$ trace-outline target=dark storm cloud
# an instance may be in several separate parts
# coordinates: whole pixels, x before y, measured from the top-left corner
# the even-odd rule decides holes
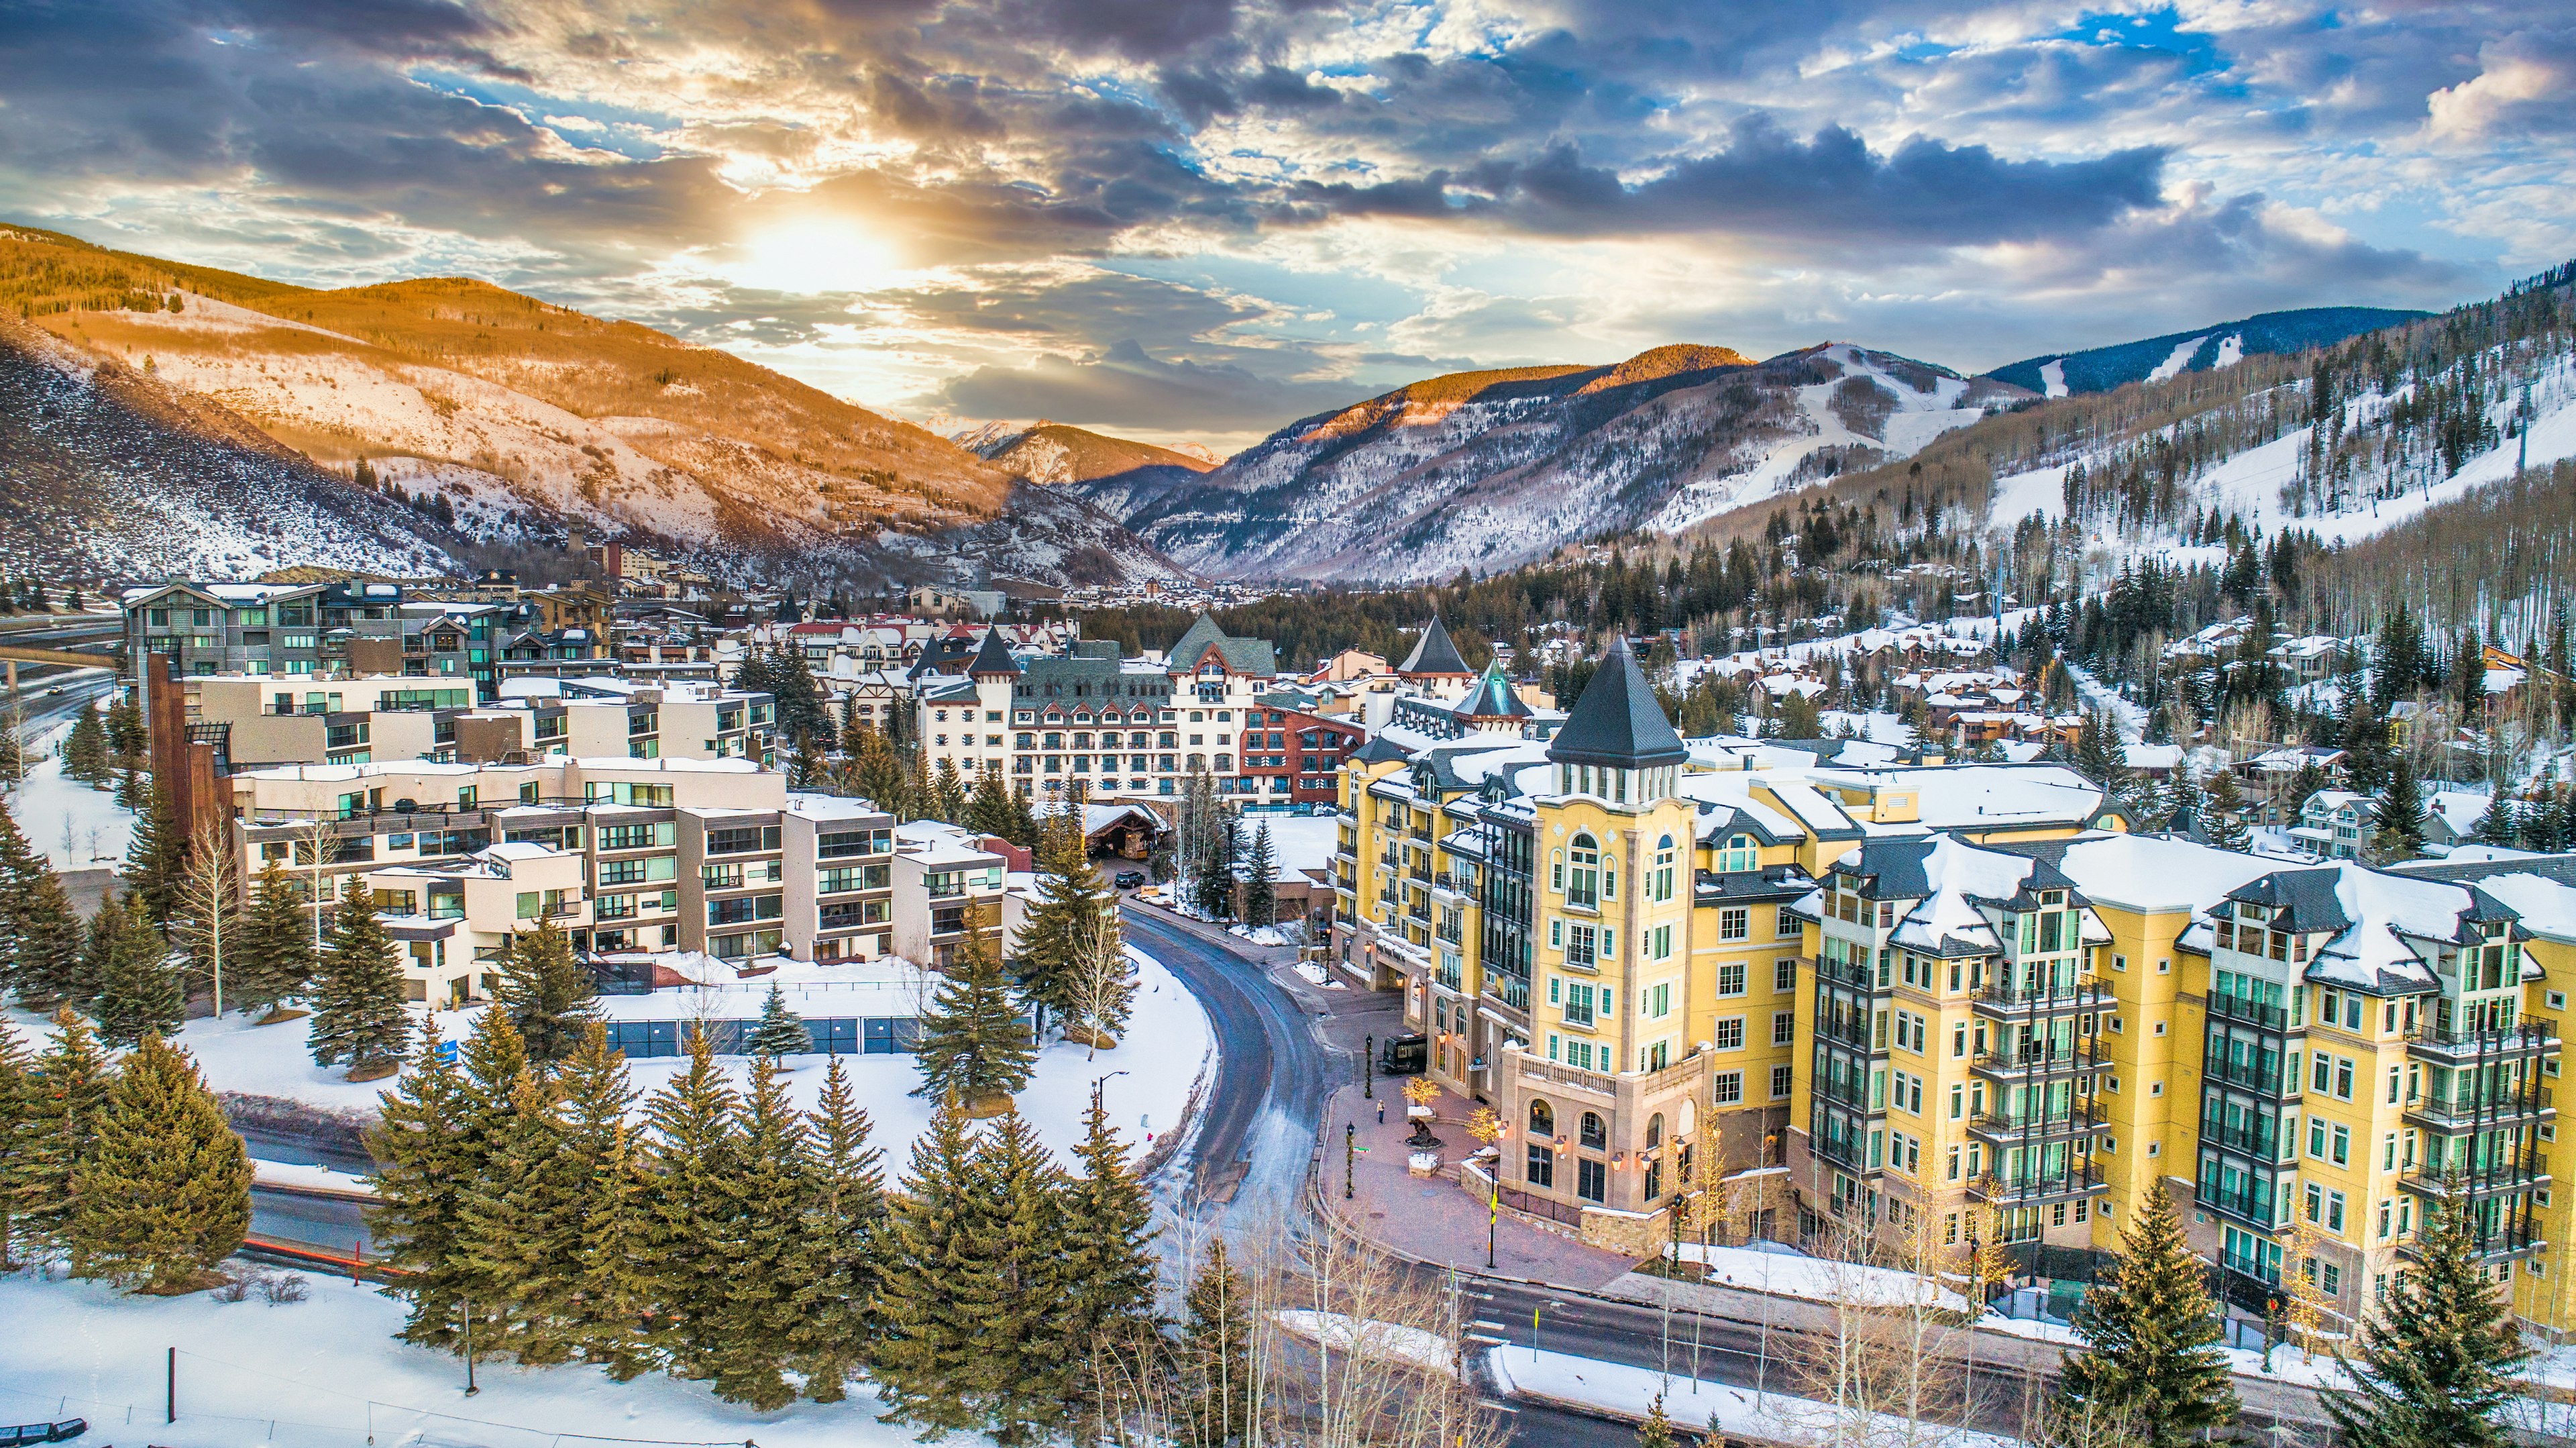
[[[1083,361],[1047,354],[1026,368],[985,367],[950,382],[942,393],[945,405],[962,415],[991,418],[1050,417],[1093,425],[1218,433],[1271,430],[1287,419],[1362,400],[1371,393],[1351,383],[1290,381],[1260,375],[1236,365],[1160,362],[1131,340],[1116,344],[1097,360]]]
[[[1919,136],[1880,156],[1849,130],[1829,126],[1802,142],[1755,118],[1739,125],[1726,149],[1677,161],[1652,179],[1630,185],[1612,168],[1588,163],[1573,144],[1554,146],[1531,161],[1495,163],[1372,186],[1306,184],[1295,189],[1296,209],[1311,220],[1337,215],[1389,215],[1423,219],[1456,218],[1558,236],[1706,232],[1744,236],[1943,246],[1971,245],[2090,230],[2160,200],[2163,151],[2141,147],[2079,162],[2010,161],[1981,146],[1955,147]]]

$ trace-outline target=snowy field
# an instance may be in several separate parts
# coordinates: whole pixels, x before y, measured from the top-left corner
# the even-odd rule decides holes
[[[520,1369],[499,1364],[477,1365],[478,1397],[464,1398],[461,1359],[394,1341],[403,1305],[341,1278],[307,1274],[308,1301],[270,1305],[257,1296],[229,1305],[202,1293],[174,1299],[127,1297],[100,1283],[43,1280],[21,1274],[1,1279],[0,1423],[87,1417],[90,1443],[150,1443],[168,1448],[237,1448],[258,1443],[290,1448],[346,1448],[363,1442],[406,1448],[538,1448],[615,1440],[797,1448],[911,1443],[911,1431],[876,1423],[877,1404],[861,1390],[837,1406],[805,1404],[770,1415],[719,1402],[706,1388],[651,1373],[621,1386],[596,1367]],[[177,1348],[177,1422],[164,1423],[166,1352]]]
[[[1807,1300],[1894,1306],[1913,1302],[1966,1315],[1971,1306],[1966,1296],[1940,1287],[1912,1272],[1746,1248],[1703,1246],[1685,1242],[1677,1246],[1682,1259],[1704,1265],[1706,1283]]]
[[[1093,1053],[1078,1044],[1055,1041],[1041,1053],[1030,1085],[1018,1095],[1020,1110],[1050,1146],[1067,1156],[1079,1140],[1092,1082],[1105,1077],[1104,1104],[1136,1155],[1179,1124],[1195,1083],[1214,1061],[1214,1036],[1198,1003],[1158,960],[1131,948],[1139,967],[1138,992],[1129,1030],[1117,1048]],[[309,1016],[260,1027],[233,1013],[220,1020],[189,1020],[177,1040],[196,1056],[214,1090],[292,1100],[349,1117],[373,1117],[388,1082],[349,1084],[336,1069],[316,1067],[308,1052]],[[890,1054],[842,1056],[859,1102],[872,1117],[875,1144],[884,1150],[890,1175],[903,1169],[912,1139],[928,1124],[932,1103],[909,1094],[920,1078],[913,1056]],[[787,1090],[795,1106],[811,1110],[823,1083],[827,1055],[788,1056]],[[631,1059],[632,1085],[648,1096],[685,1070],[685,1057]],[[12,1011],[9,1018],[24,1039],[41,1047],[45,1025],[28,1013]],[[473,1012],[439,1012],[443,1034],[459,1040],[471,1030]],[[737,1089],[748,1081],[749,1059],[729,1056],[717,1064]],[[758,996],[752,995],[748,1013],[756,1014]]]
[[[130,840],[134,813],[116,804],[113,790],[98,790],[62,775],[61,760],[49,753],[30,768],[25,782],[8,796],[8,810],[33,847],[45,851],[57,871],[80,870],[121,864]]]

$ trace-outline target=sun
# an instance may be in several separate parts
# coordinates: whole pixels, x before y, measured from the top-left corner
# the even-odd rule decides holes
[[[865,291],[887,285],[900,267],[892,247],[860,226],[843,218],[816,216],[784,222],[756,233],[736,247],[737,261],[720,269],[731,280],[742,287],[804,295]]]

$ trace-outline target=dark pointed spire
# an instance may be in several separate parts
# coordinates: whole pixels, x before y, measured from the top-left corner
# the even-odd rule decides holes
[[[1024,672],[1002,639],[998,627],[988,628],[967,670],[969,677],[979,678],[987,676],[1016,676]]]
[[[1530,711],[1517,695],[1502,671],[1499,658],[1490,662],[1482,676],[1452,711],[1453,717],[1463,721],[1482,719],[1524,719],[1530,716]]]
[[[1472,675],[1436,613],[1397,672],[1409,676],[1432,675]]]
[[[1667,719],[1623,638],[1617,639],[1573,706],[1566,721],[1548,745],[1547,757],[1552,761],[1628,769],[1685,763],[1689,756],[1683,742]]]

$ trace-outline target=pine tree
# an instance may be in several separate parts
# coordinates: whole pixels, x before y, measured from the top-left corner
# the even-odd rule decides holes
[[[621,1119],[608,1133],[608,1149],[595,1161],[590,1177],[589,1207],[579,1247],[583,1359],[600,1365],[618,1382],[630,1381],[651,1366],[652,1279],[641,1266],[641,1253],[650,1236],[646,1202],[654,1181],[636,1137]]]
[[[16,1271],[21,1264],[15,1254],[17,1240],[16,1221],[20,1208],[17,1186],[25,1164],[32,1159],[35,1132],[34,1119],[36,1085],[33,1064],[26,1046],[5,1019],[0,1021],[0,1272]]]
[[[404,982],[394,944],[385,932],[360,879],[352,876],[332,917],[330,947],[323,957],[310,994],[313,1011],[308,1031],[311,1057],[323,1067],[347,1062],[351,1079],[362,1079],[396,1065],[414,1030],[404,1003]]]
[[[1018,822],[1009,793],[998,765],[988,765],[979,775],[967,804],[964,825],[977,833],[1010,840]]]
[[[1177,1391],[1187,1432],[1182,1441],[1214,1448],[1250,1441],[1254,1417],[1250,1301],[1248,1284],[1230,1262],[1222,1235],[1211,1234],[1208,1249],[1183,1299],[1186,1316],[1180,1348]]]
[[[404,1272],[393,1290],[411,1305],[400,1337],[418,1345],[447,1348],[457,1340],[465,1282],[457,1244],[461,1228],[461,1198],[477,1171],[470,1136],[473,1111],[466,1081],[448,1059],[434,1026],[425,1021],[415,1053],[394,1088],[380,1094],[380,1119],[367,1133],[367,1145],[376,1165],[376,1205],[368,1220],[388,1264]],[[478,1023],[478,1038],[494,1027],[508,1031],[507,1017],[487,1010]]]
[[[954,973],[943,981],[922,1020],[915,1056],[924,1078],[911,1094],[959,1103],[971,1109],[994,1098],[1014,1095],[1027,1084],[1036,1055],[1024,1021],[1010,1007],[1003,975],[989,938],[979,927],[971,932]]]
[[[1231,919],[1235,894],[1235,870],[1240,856],[1236,848],[1238,828],[1234,817],[1217,804],[1205,829],[1201,830],[1201,856],[1192,871],[1195,887],[1195,903],[1202,914],[1217,920]]]
[[[2393,760],[2385,784],[2372,805],[2373,830],[2370,839],[2373,856],[2382,863],[2414,858],[2422,852],[2425,833],[2425,811],[2421,788],[2411,760],[2401,753]]]
[[[968,790],[964,780],[951,760],[942,757],[932,778],[931,787],[935,817],[949,823],[963,825],[968,819]]]
[[[940,820],[940,803],[929,765],[929,757],[926,751],[916,748],[910,752],[903,791],[904,807],[898,817],[907,820]]]
[[[724,1296],[715,1309],[721,1345],[711,1364],[716,1395],[768,1413],[791,1404],[797,1395],[784,1376],[797,1324],[796,1302],[816,1255],[803,1236],[804,1210],[812,1192],[804,1124],[789,1104],[775,1060],[761,1055],[751,1063],[749,1085],[737,1110],[737,1153],[731,1217],[723,1244],[728,1261]]]
[[[48,1011],[68,1001],[84,1001],[95,995],[95,981],[85,970],[86,932],[57,875],[42,857],[33,857],[33,869],[14,908],[12,923],[14,954],[7,981],[22,1008]]]
[[[99,1125],[116,1073],[86,1022],[66,1007],[55,1012],[53,1041],[35,1062],[19,1149],[13,1152],[6,1179],[23,1233],[33,1242],[64,1245],[76,1204],[75,1176],[79,1165],[95,1154]]]
[[[1031,795],[1026,783],[1015,783],[1011,793],[1011,828],[1003,833],[1003,837],[1014,845],[1033,850],[1038,843],[1040,831]]]
[[[109,751],[105,733],[95,709],[84,709],[79,711],[61,749],[62,772],[69,777],[100,787],[106,783],[110,775]]]
[[[2251,831],[2245,820],[2244,800],[2232,771],[2222,766],[2214,774],[2206,794],[2204,833],[2211,844],[2220,848],[2241,852],[2249,850],[2252,844]]]
[[[975,1171],[962,1109],[952,1101],[943,1103],[913,1145],[909,1168],[899,1185],[876,1314],[883,1334],[869,1372],[887,1412],[879,1421],[914,1425],[925,1437],[980,1429],[986,1419],[977,1397],[988,1328],[957,1289],[959,1266],[970,1254],[980,1208],[970,1183]]]
[[[300,885],[273,859],[263,867],[250,908],[238,928],[227,997],[248,1014],[271,1011],[308,990],[317,965]]]
[[[1277,860],[1266,820],[1256,828],[1244,873],[1243,900],[1243,920],[1246,925],[1256,928],[1272,925],[1276,917],[1275,873]]]
[[[509,1014],[522,1039],[530,1061],[545,1070],[567,1059],[579,1048],[590,1022],[596,1017],[595,984],[589,972],[574,959],[568,935],[551,919],[541,921],[537,930],[520,935],[509,948],[494,993],[495,1003]]]
[[[1671,1420],[1665,1411],[1663,1395],[1659,1392],[1650,1404],[1650,1412],[1641,1427],[1637,1442],[1639,1448],[1676,1448],[1676,1441]]]
[[[2488,810],[2483,813],[2476,827],[2476,838],[2482,842],[2509,847],[2518,839],[2520,826],[2515,800],[2500,783],[2496,787]]]
[[[2414,1269],[2397,1274],[2384,1309],[2364,1326],[2359,1360],[2344,1360],[2357,1389],[2349,1394],[2325,1394],[2325,1405],[2345,1442],[2355,1448],[2501,1448],[2514,1438],[2497,1418],[2518,1395],[2508,1376],[2527,1356],[2506,1302],[2483,1275],[2475,1220],[2468,1211],[2429,1202]]]
[[[1071,1336],[1073,1284],[1067,1276],[1068,1227],[1062,1173],[1028,1121],[1013,1108],[992,1126],[976,1151],[967,1182],[977,1205],[954,1285],[962,1308],[985,1328],[975,1388],[997,1443],[1044,1443],[1082,1387],[1080,1368],[1105,1343]]]
[[[138,811],[122,872],[129,891],[141,894],[149,918],[156,924],[167,924],[178,906],[190,845],[181,833],[168,796],[156,783],[148,792],[146,806]]]
[[[2125,786],[2128,774],[2122,742],[2118,729],[2108,710],[2087,714],[2078,731],[2073,762],[2078,771],[2108,792],[2116,794]]]
[[[628,1144],[627,1114],[636,1098],[622,1054],[609,1046],[603,1022],[586,1022],[579,1044],[553,1077],[552,1126],[561,1159],[545,1183],[555,1196],[537,1216],[543,1240],[534,1256],[541,1266],[534,1276],[537,1291],[527,1315],[530,1332],[556,1336],[564,1352],[607,1366],[623,1380],[641,1371],[639,1282],[632,1270],[632,1252],[640,1222],[639,1186]]]
[[[2238,1409],[2228,1361],[2216,1345],[2221,1334],[2200,1261],[2185,1242],[2178,1217],[2165,1191],[2150,1191],[2123,1235],[2123,1253],[2087,1294],[2074,1327],[2085,1349],[2066,1358],[2059,1388],[2064,1412],[2074,1420],[2121,1424],[2147,1448],[2176,1448],[2233,1419]]]
[[[849,1375],[869,1361],[876,1328],[873,1310],[888,1244],[889,1222],[878,1150],[869,1145],[870,1119],[857,1103],[838,1055],[830,1060],[816,1108],[808,1117],[807,1174],[812,1193],[804,1211],[804,1235],[811,1257],[795,1303],[790,1338],[790,1364],[805,1380],[807,1394],[817,1403],[841,1402]]]
[[[99,1121],[96,1151],[75,1169],[70,1237],[72,1271],[76,1276],[104,1278],[136,1290],[163,1295],[199,1289],[214,1279],[214,1266],[239,1248],[249,1229],[251,1172],[246,1150],[186,1052],[148,1033],[120,1070]]]
[[[690,1032],[687,1068],[651,1098],[647,1115],[654,1134],[650,1165],[656,1180],[646,1203],[639,1263],[655,1311],[649,1338],[672,1376],[691,1379],[711,1378],[723,1348],[724,1310],[731,1269],[726,1250],[738,1189],[741,1150],[734,1124],[737,1098],[716,1065],[712,1045],[701,1032]]]
[[[139,760],[147,754],[148,736],[143,710],[135,689],[121,692],[105,715],[105,743],[115,758]]]
[[[565,1150],[548,1082],[525,1064],[510,1085],[510,1108],[485,1122],[476,1171],[464,1181],[457,1198],[456,1264],[460,1289],[473,1308],[477,1357],[507,1358],[528,1365],[553,1365],[569,1360],[573,1350],[568,1253],[562,1249],[586,1204],[576,1165]]]
[[[773,1061],[788,1055],[809,1054],[813,1049],[810,1032],[797,1014],[788,1008],[780,985],[774,980],[764,1001],[762,1012],[746,1045],[751,1054]]]
[[[1100,1401],[1099,1385],[1122,1380],[1116,1364],[1139,1360],[1159,1327],[1154,1315],[1155,1267],[1150,1245],[1154,1235],[1151,1198],[1127,1168],[1125,1148],[1110,1124],[1097,1086],[1085,1118],[1085,1141],[1075,1150],[1082,1172],[1063,1186],[1060,1231],[1064,1244],[1062,1307],[1054,1328],[1063,1338],[1062,1360],[1077,1370],[1064,1412],[1113,1422],[1124,1416]]]
[[[1089,861],[1078,812],[1066,810],[1050,814],[1041,835],[1036,898],[1025,913],[1017,940],[1022,952],[1015,964],[1023,997],[1035,1008],[1041,1027],[1051,1013],[1060,1024],[1071,1022],[1081,1011],[1084,978],[1098,947],[1102,914],[1114,907],[1108,887]]]
[[[102,1039],[110,1045],[130,1048],[149,1036],[175,1032],[184,1018],[184,986],[166,940],[148,915],[140,891],[128,891],[123,896],[104,899],[92,935],[100,944],[95,1012]]]
[[[884,734],[876,729],[864,729],[854,761],[853,782],[860,795],[900,820],[916,818],[909,808],[909,789],[902,763]]]

